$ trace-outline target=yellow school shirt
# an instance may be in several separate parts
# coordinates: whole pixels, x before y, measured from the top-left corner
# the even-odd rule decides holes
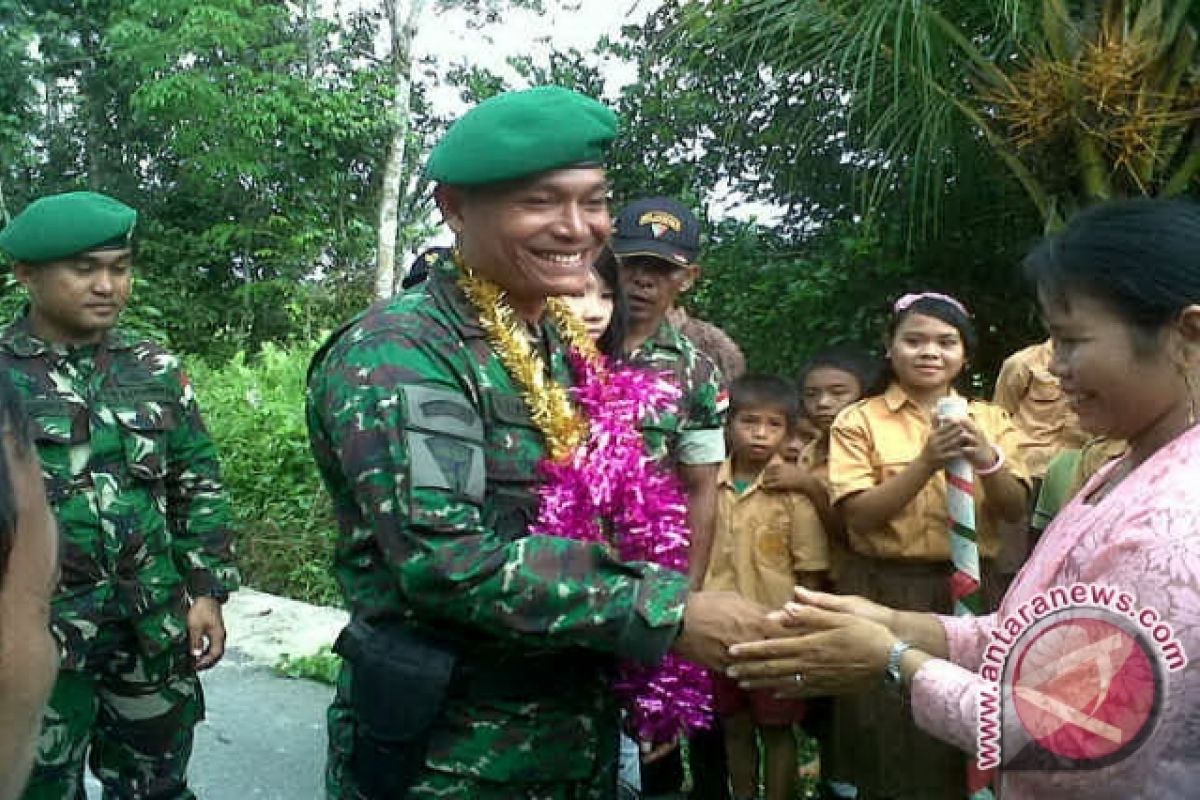
[[[900,385],[893,383],[883,395],[864,399],[844,409],[835,420],[831,433],[829,468],[832,498],[835,503],[854,493],[875,487],[904,469],[920,455],[933,424],[929,415],[908,397]],[[878,530],[856,530],[847,526],[851,550],[867,557],[922,561],[944,561],[950,558],[949,529],[944,470],[935,474],[901,512]],[[988,403],[970,400],[969,415],[990,441],[1006,453],[1006,465],[1011,473],[1028,486],[1029,478],[1020,449],[1021,437],[1005,410]],[[976,524],[981,556],[993,557],[1001,550],[996,528],[999,518],[990,513],[982,479],[975,479]]]
[[[1024,435],[1019,449],[1031,476],[1043,479],[1050,461],[1062,449],[1080,448],[1088,438],[1079,428],[1077,416],[1071,410],[1057,378],[1048,371],[1053,356],[1052,343],[1048,340],[1019,351],[1005,360],[998,376],[993,401],[1009,413],[1015,426]]]
[[[796,572],[820,572],[829,568],[826,537],[815,508],[803,493],[796,491],[770,491],[760,487],[761,475],[740,495],[733,485],[731,458],[722,464],[718,476],[717,517],[711,560],[703,586],[704,590],[731,591],[771,608],[778,608],[793,598]]]

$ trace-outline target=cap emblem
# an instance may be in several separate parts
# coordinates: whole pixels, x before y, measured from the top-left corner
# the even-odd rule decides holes
[[[660,239],[671,231],[678,233],[682,231],[682,222],[675,216],[665,212],[655,211],[643,213],[637,222],[639,226],[649,226],[655,238]]]

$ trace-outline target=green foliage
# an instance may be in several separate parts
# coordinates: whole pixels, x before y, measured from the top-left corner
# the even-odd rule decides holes
[[[197,361],[188,367],[209,427],[220,452],[223,477],[234,507],[238,534],[239,560],[247,582],[259,589],[319,604],[337,604],[340,596],[329,569],[335,532],[329,500],[322,487],[308,447],[303,401],[306,369],[315,347],[314,343],[284,348],[267,343],[252,361],[241,352],[215,369]]]
[[[1196,114],[1199,6],[1191,0],[1113,0],[1107,2],[1070,3],[1033,0],[945,0],[936,3],[889,0],[744,0],[713,3],[667,4],[667,60],[689,63],[691,72],[708,73],[714,60],[763,77],[763,90],[746,98],[752,109],[772,109],[760,124],[770,127],[780,111],[774,100],[776,86],[790,86],[787,108],[828,107],[832,97],[838,113],[808,115],[787,137],[796,146],[825,150],[834,142],[844,160],[864,167],[855,184],[862,209],[887,209],[898,194],[904,198],[908,237],[915,239],[941,230],[943,210],[987,196],[999,173],[1005,182],[1021,186],[1021,202],[1051,228],[1082,206],[1114,196],[1172,194],[1199,187],[1200,161],[1194,147],[1200,124]]]
[[[341,658],[333,652],[331,646],[325,644],[316,653],[304,656],[294,657],[287,653],[283,654],[273,668],[276,673],[285,677],[310,680],[329,685],[335,685],[341,665]]]
[[[724,223],[713,233],[711,246],[705,252],[701,282],[685,302],[698,316],[718,324],[744,348],[750,370],[794,376],[810,355],[833,344],[856,343],[877,350],[886,310],[885,298],[899,291],[913,279],[912,267],[880,258],[878,242],[867,230],[848,226],[800,249],[787,240],[751,224]]]
[[[88,187],[112,194],[140,209],[138,267],[156,293],[149,304],[163,313],[159,325],[178,349],[221,359],[241,347],[252,353],[261,341],[284,341],[312,334],[306,323],[328,328],[345,309],[362,307],[372,278],[379,171],[390,130],[385,110],[392,90],[387,70],[360,56],[372,46],[377,30],[369,17],[358,16],[343,31],[280,0],[97,1],[78,8],[55,0],[31,0],[16,10],[0,0],[0,64],[11,62],[17,72],[0,80],[0,99],[11,100],[14,114],[0,117],[0,186],[12,214],[39,194]],[[35,106],[26,101],[42,92],[46,101]]]

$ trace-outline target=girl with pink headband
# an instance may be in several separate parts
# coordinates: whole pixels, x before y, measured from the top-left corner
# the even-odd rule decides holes
[[[838,593],[860,595],[891,607],[943,613],[952,612],[950,531],[945,467],[952,458],[966,457],[975,469],[975,511],[985,603],[998,601],[1002,587],[996,585],[992,561],[1001,546],[997,532],[1001,521],[1020,521],[1027,506],[1028,476],[1017,451],[1018,434],[1005,411],[988,403],[970,399],[966,418],[937,420],[934,410],[939,400],[951,394],[978,342],[967,308],[953,297],[932,291],[904,295],[895,302],[885,341],[891,380],[885,392],[847,407],[835,420],[830,435],[829,474],[834,504],[845,520],[850,553],[841,571]],[[854,782],[861,798],[883,797],[918,800],[960,800],[966,795],[966,758],[961,751],[918,730],[896,696],[881,684],[876,691],[836,699],[834,745],[839,777]]]

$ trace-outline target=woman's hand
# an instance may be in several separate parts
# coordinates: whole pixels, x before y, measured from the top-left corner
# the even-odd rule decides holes
[[[774,690],[780,697],[804,697],[854,693],[880,684],[892,646],[898,640],[886,626],[867,618],[805,605],[791,614],[793,627],[806,631],[802,636],[739,644],[729,650],[734,662],[727,670],[727,674],[738,681],[741,688]]]
[[[802,612],[805,607],[814,607],[830,611],[851,615],[880,624],[894,632],[893,623],[896,613],[893,609],[862,597],[853,595],[841,595],[811,590],[797,585],[794,591],[796,601],[787,603],[781,612],[773,612],[773,617],[777,619],[786,627],[802,627],[804,618]]]

